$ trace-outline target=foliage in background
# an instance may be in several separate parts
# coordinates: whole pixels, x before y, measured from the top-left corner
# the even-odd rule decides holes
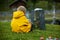
[[[52,1],[51,0],[47,0],[47,1],[41,1],[41,0],[29,0],[26,2],[29,10],[31,10],[34,9],[35,7],[40,7],[41,8],[42,7],[43,9],[48,9],[48,8],[50,9],[52,7]],[[14,0],[0,0],[0,11],[6,11],[9,10],[9,6]],[[60,9],[60,3],[56,3],[56,9]],[[46,2],[49,1],[49,2]],[[51,1],[51,2],[50,1]],[[48,3],[49,3],[49,4]]]
[[[9,9],[9,5],[15,0],[0,0],[0,11],[8,11]]]

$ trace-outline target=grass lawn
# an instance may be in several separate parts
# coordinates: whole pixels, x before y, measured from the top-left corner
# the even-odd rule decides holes
[[[28,33],[14,33],[11,31],[10,22],[0,22],[0,40],[39,40],[40,36],[44,36],[46,38],[50,35],[52,35],[54,39],[56,36],[60,38],[60,25],[58,25],[46,24],[46,30],[43,30],[35,29],[32,31]]]

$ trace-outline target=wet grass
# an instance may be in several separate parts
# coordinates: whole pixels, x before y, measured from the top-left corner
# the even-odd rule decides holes
[[[11,31],[10,22],[0,22],[0,40],[39,40],[40,36],[44,36],[46,38],[50,35],[54,36],[53,37],[53,38],[58,37],[60,38],[60,25],[58,25],[46,24],[46,30],[43,30],[35,29],[32,31],[28,33],[14,33]]]

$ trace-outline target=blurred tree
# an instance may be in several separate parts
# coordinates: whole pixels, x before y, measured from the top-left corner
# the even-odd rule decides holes
[[[6,6],[7,6],[6,1],[8,0],[0,0],[0,11],[3,10],[5,10]]]
[[[27,0],[27,6],[29,4],[30,5],[30,8],[32,5],[33,9],[36,7],[40,7],[44,9],[48,9],[48,10],[51,10],[53,5],[54,5],[54,1],[56,3],[60,2],[59,0]],[[58,4],[58,6],[57,7],[59,8],[60,5]],[[30,3],[30,4],[29,3]],[[55,4],[56,5],[56,4]]]
[[[48,1],[39,1],[38,4],[37,2],[35,7],[40,8],[42,8],[46,10],[47,8],[48,10]]]
[[[33,9],[34,9],[36,5],[37,2],[39,2],[39,0],[26,0],[26,2],[29,9],[29,7]]]
[[[32,5],[33,6],[32,2],[29,0],[25,3],[27,4],[27,8],[28,10],[32,10],[33,9]]]
[[[9,4],[14,0],[0,0],[0,11],[8,11],[9,7]]]
[[[59,10],[60,8],[60,3],[56,3],[56,10]]]
[[[36,7],[42,7],[44,9],[51,9],[53,4],[52,2],[54,1],[57,2],[56,5],[56,9],[60,9],[60,2],[59,4],[60,0],[26,0],[27,6],[29,10],[30,8],[30,10],[35,8]],[[10,4],[15,0],[0,0],[0,11],[8,10],[9,8],[9,4]],[[48,1],[48,2],[47,3],[47,1]]]

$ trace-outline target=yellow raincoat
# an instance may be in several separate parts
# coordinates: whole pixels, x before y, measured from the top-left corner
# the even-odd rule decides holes
[[[24,11],[16,11],[14,12],[13,13],[13,17],[11,21],[11,25],[13,33],[14,32],[29,32],[31,29],[31,24],[26,17],[23,12]]]

